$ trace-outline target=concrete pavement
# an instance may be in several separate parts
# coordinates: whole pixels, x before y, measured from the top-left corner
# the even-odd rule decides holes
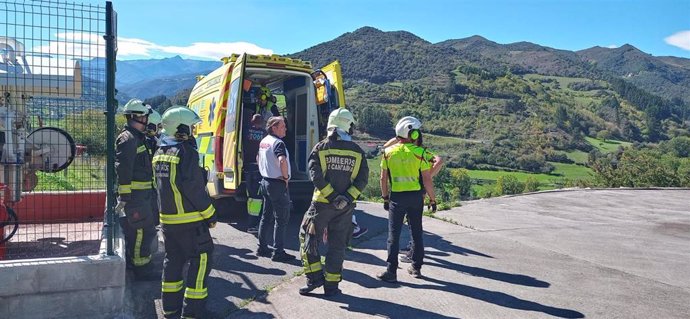
[[[689,190],[577,190],[464,202],[462,207],[437,213],[438,219],[424,218],[426,256],[422,279],[411,278],[405,271],[406,263],[398,272],[398,284],[382,283],[375,279],[375,274],[385,269],[387,215],[379,203],[360,203],[356,214],[360,223],[370,228],[369,233],[355,243],[355,249],[347,253],[341,295],[327,299],[320,296],[303,297],[296,292],[306,279],[293,276],[301,270],[298,264],[275,263],[266,258],[256,258],[253,253],[256,243],[255,237],[237,230],[242,224],[223,224],[215,230],[217,249],[214,255],[216,261],[210,284],[209,310],[214,318],[368,318],[372,316],[394,318],[687,318],[690,314],[690,213],[687,203],[690,195]],[[298,219],[294,218],[290,227],[292,254],[297,252],[296,232]]]

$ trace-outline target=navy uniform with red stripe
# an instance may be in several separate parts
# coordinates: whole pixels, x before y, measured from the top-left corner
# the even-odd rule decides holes
[[[160,220],[165,241],[166,254],[164,264],[162,288],[162,299],[165,318],[203,318],[208,291],[207,280],[211,269],[214,244],[209,229],[215,226],[215,210],[206,189],[205,172],[199,165],[199,156],[194,139],[189,136],[192,127],[198,121],[186,118],[196,114],[185,107],[169,109],[163,116],[163,132],[176,132],[174,137],[164,135],[154,156],[153,161],[155,176],[159,199]],[[186,280],[183,276],[183,268],[189,263]]]

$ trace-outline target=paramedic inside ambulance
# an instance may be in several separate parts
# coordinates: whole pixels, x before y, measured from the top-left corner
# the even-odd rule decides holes
[[[256,105],[255,114],[260,114],[265,120],[273,116],[281,116],[281,115],[276,104],[277,99],[276,98],[268,87],[262,84],[258,89],[255,94],[256,100]]]

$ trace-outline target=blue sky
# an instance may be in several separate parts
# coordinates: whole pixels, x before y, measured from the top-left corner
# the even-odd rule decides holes
[[[119,59],[151,58],[178,55],[189,58],[214,59],[231,51],[243,50],[255,53],[294,53],[364,26],[371,26],[384,31],[409,31],[432,43],[478,35],[499,43],[527,41],[559,49],[580,50],[594,46],[617,47],[627,43],[655,56],[668,55],[690,58],[690,0],[623,1],[619,0],[538,0],[516,1],[506,0],[438,1],[340,0],[318,1],[246,1],[114,0],[114,6],[118,13]]]

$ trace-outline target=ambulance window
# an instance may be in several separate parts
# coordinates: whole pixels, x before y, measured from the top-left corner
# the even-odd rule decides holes
[[[227,112],[226,114],[225,131],[226,133],[233,132],[235,129],[237,104],[238,98],[238,94],[240,94],[240,83],[239,78],[234,80],[231,84],[230,92],[230,96],[228,102]]]

